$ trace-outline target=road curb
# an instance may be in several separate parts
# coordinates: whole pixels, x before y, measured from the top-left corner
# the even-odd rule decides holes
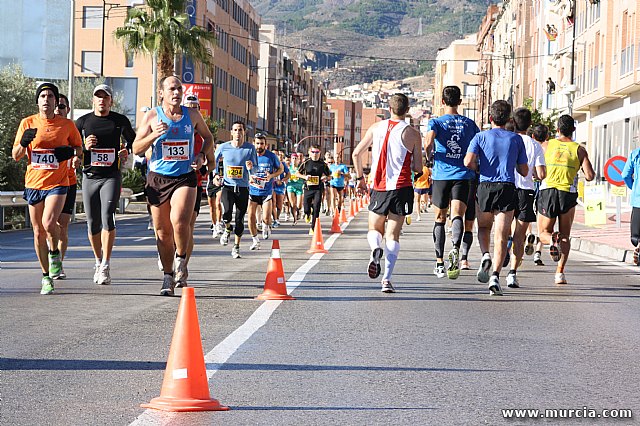
[[[632,251],[630,250],[615,247],[585,239],[576,237],[571,237],[571,249],[585,253],[603,257],[622,262],[632,264],[633,256]]]

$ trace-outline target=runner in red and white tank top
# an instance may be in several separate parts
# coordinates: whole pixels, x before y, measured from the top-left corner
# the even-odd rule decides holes
[[[402,141],[402,136],[403,132],[408,125],[405,121],[389,120],[385,120],[375,128],[373,132],[372,153],[372,167],[371,172],[374,177],[374,183],[373,188],[378,191],[387,191],[394,190],[405,187],[412,186],[411,173],[412,158],[411,153],[404,145]]]

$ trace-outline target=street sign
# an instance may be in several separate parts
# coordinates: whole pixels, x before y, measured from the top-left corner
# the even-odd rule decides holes
[[[624,167],[627,160],[626,157],[620,156],[614,156],[608,160],[605,164],[604,169],[604,175],[607,181],[611,184],[617,186],[623,186],[625,185],[624,181],[622,177],[622,171]]]
[[[606,196],[605,185],[595,185],[591,186],[585,187],[584,199],[585,221],[585,225],[590,226],[606,224],[607,220],[606,213]]]
[[[622,186],[624,187],[615,187],[611,188],[610,193],[612,196],[621,197],[626,197],[627,193],[627,189],[626,186]]]

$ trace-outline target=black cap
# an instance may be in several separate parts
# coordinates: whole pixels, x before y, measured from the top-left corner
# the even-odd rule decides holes
[[[55,84],[48,82],[44,82],[37,87],[36,92],[36,104],[37,104],[40,93],[45,90],[50,90],[53,92],[56,99],[56,105],[58,104],[59,100],[59,92],[58,88]]]

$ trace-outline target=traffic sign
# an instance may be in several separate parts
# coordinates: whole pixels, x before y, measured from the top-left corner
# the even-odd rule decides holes
[[[626,157],[620,156],[614,156],[608,160],[605,164],[604,169],[604,175],[607,181],[611,184],[617,186],[623,186],[625,185],[624,181],[622,177],[622,172],[624,167],[627,160]]]

